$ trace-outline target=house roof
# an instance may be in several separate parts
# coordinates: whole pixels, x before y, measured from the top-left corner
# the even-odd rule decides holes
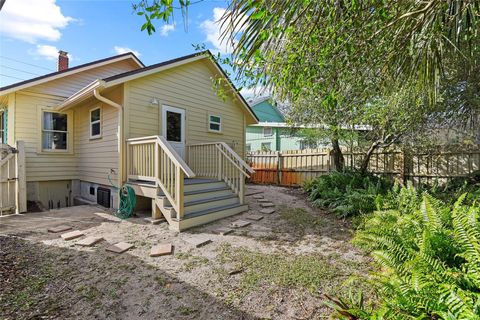
[[[260,122],[285,122],[285,119],[282,113],[278,109],[273,100],[270,96],[258,98],[249,103],[251,107]]]
[[[19,82],[6,86],[0,88],[0,95],[7,94],[11,92],[23,89],[49,81],[66,76],[82,71],[90,69],[106,64],[114,62],[128,59],[132,59],[136,63],[143,69],[145,66],[132,52],[126,53],[110,57],[94,61],[76,66],[60,71],[54,72],[37,77],[27,80]]]
[[[213,59],[213,55],[208,50],[201,52],[192,54],[148,66],[143,68],[122,73],[99,80],[94,81],[64,101],[58,108],[61,109],[67,109],[71,102],[78,101],[92,94],[93,90],[97,88],[107,88],[132,80],[169,69],[181,65],[203,59],[208,59],[222,75],[227,79],[229,84],[245,109],[258,122],[258,118],[238,90],[230,80],[224,71],[217,62]]]

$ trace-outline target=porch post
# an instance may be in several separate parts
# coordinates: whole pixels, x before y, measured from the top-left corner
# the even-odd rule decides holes
[[[178,165],[176,168],[176,172],[175,176],[176,176],[175,192],[177,200],[177,219],[180,220],[183,218],[184,214],[184,174],[182,170]]]
[[[16,213],[22,213],[27,211],[26,186],[26,179],[25,156],[25,145],[24,141],[17,141],[16,149],[17,148],[15,172],[17,180],[16,183]]]

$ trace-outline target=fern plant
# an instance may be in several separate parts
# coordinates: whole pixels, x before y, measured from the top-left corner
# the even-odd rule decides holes
[[[379,271],[371,275],[368,280],[376,290],[379,301],[375,308],[349,306],[343,302],[343,307],[337,306],[337,316],[348,319],[480,319],[480,235],[479,206],[475,203],[471,205],[464,205],[466,194],[462,195],[452,207],[425,193],[419,196],[421,200],[415,208],[411,209],[418,196],[411,187],[396,192],[398,207],[375,212],[367,219],[362,230],[358,231],[354,242],[371,253],[379,267]]]
[[[314,206],[328,208],[342,217],[351,216],[371,212],[376,209],[375,200],[380,195],[385,195],[391,187],[391,183],[381,178],[371,175],[363,175],[357,172],[351,171],[345,172],[333,172],[327,175],[321,176],[304,184],[304,190],[309,194],[309,199]]]

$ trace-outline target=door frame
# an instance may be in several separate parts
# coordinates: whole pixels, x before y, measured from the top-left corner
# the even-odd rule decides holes
[[[166,135],[167,125],[167,119],[166,114],[168,111],[181,114],[182,123],[181,124],[181,140],[180,142],[172,141],[174,143],[182,143],[184,148],[183,153],[185,156],[186,142],[186,110],[181,108],[171,106],[167,105],[162,105],[162,135],[166,140],[167,138],[167,133]]]

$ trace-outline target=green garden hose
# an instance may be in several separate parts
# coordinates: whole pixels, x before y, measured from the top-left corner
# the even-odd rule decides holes
[[[120,204],[118,209],[116,210],[115,215],[122,219],[126,219],[132,216],[136,205],[136,197],[134,189],[130,186],[124,185],[120,188],[117,186],[115,186],[111,180],[110,175],[108,175],[108,179],[111,185],[117,190],[119,190]]]

